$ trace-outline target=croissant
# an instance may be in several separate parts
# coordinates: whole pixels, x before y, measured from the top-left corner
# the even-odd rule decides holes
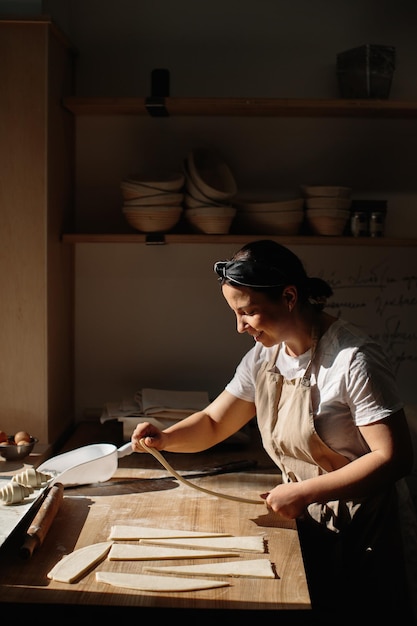
[[[7,485],[0,489],[0,497],[1,501],[5,504],[14,504],[23,501],[25,497],[29,496],[35,490],[29,485],[23,485],[19,483],[10,481]]]
[[[50,480],[51,476],[39,471],[32,467],[31,467],[17,474],[14,475],[11,480],[20,484],[33,487],[35,489],[40,488],[42,485]]]

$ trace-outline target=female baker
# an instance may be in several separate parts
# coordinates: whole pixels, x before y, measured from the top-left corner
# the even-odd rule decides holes
[[[251,334],[255,344],[239,363],[234,376],[217,398],[204,409],[162,431],[147,422],[139,424],[131,437],[134,451],[143,452],[142,437],[147,447],[174,452],[197,452],[221,442],[236,432],[256,416],[264,447],[281,471],[283,479],[270,492],[262,495],[269,510],[285,518],[296,520],[313,610],[319,614],[318,623],[343,623],[363,617],[402,619],[401,625],[414,624],[408,607],[409,587],[403,555],[404,534],[399,510],[411,502],[404,492],[404,476],[412,470],[413,454],[409,430],[393,374],[380,346],[353,325],[324,312],[326,300],[333,292],[324,280],[308,277],[300,259],[286,247],[268,239],[246,244],[230,261],[219,261],[215,265],[224,298],[236,317],[238,332]]]

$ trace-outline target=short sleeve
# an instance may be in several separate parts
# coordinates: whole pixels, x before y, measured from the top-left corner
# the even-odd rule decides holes
[[[353,419],[358,426],[366,425],[381,420],[404,407],[400,397],[394,373],[382,349],[377,344],[367,343],[354,352],[347,375],[347,399]]]
[[[245,354],[236,368],[234,376],[225,388],[231,394],[240,399],[250,402],[255,402],[255,383],[258,371],[261,365],[266,359],[270,359],[272,354],[271,349],[265,348],[260,344],[257,344]]]

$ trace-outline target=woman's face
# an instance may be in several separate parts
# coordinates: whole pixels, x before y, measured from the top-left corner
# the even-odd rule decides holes
[[[266,347],[270,347],[288,339],[293,328],[290,310],[293,306],[293,292],[284,291],[280,299],[276,301],[269,300],[266,295],[246,287],[235,287],[224,283],[222,287],[222,293],[229,306],[236,315],[237,323],[237,332],[242,333],[248,333],[256,342],[260,342]]]

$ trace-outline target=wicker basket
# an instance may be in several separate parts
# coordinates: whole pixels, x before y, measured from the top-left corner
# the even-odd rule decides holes
[[[307,221],[314,234],[332,236],[341,236],[345,229],[347,223],[350,216],[350,212],[346,210],[332,210],[306,209],[306,215]]]
[[[202,194],[211,200],[218,202],[226,202],[234,197],[237,192],[237,186],[233,175],[228,165],[215,153],[208,149],[198,148],[191,151],[188,156],[186,164],[189,176],[192,182]]]
[[[227,234],[229,231],[234,218],[236,214],[236,209],[232,207],[203,206],[197,208],[187,209],[183,212],[185,217],[195,231],[208,234]]]
[[[166,207],[156,206],[154,207],[133,207],[123,208],[123,213],[128,223],[137,230],[144,233],[159,232],[166,232],[172,229],[178,222],[183,211],[182,206],[174,206]]]
[[[238,232],[267,235],[295,235],[299,233],[303,222],[304,214],[303,210],[291,210],[289,211],[239,211],[236,217],[236,227]]]

